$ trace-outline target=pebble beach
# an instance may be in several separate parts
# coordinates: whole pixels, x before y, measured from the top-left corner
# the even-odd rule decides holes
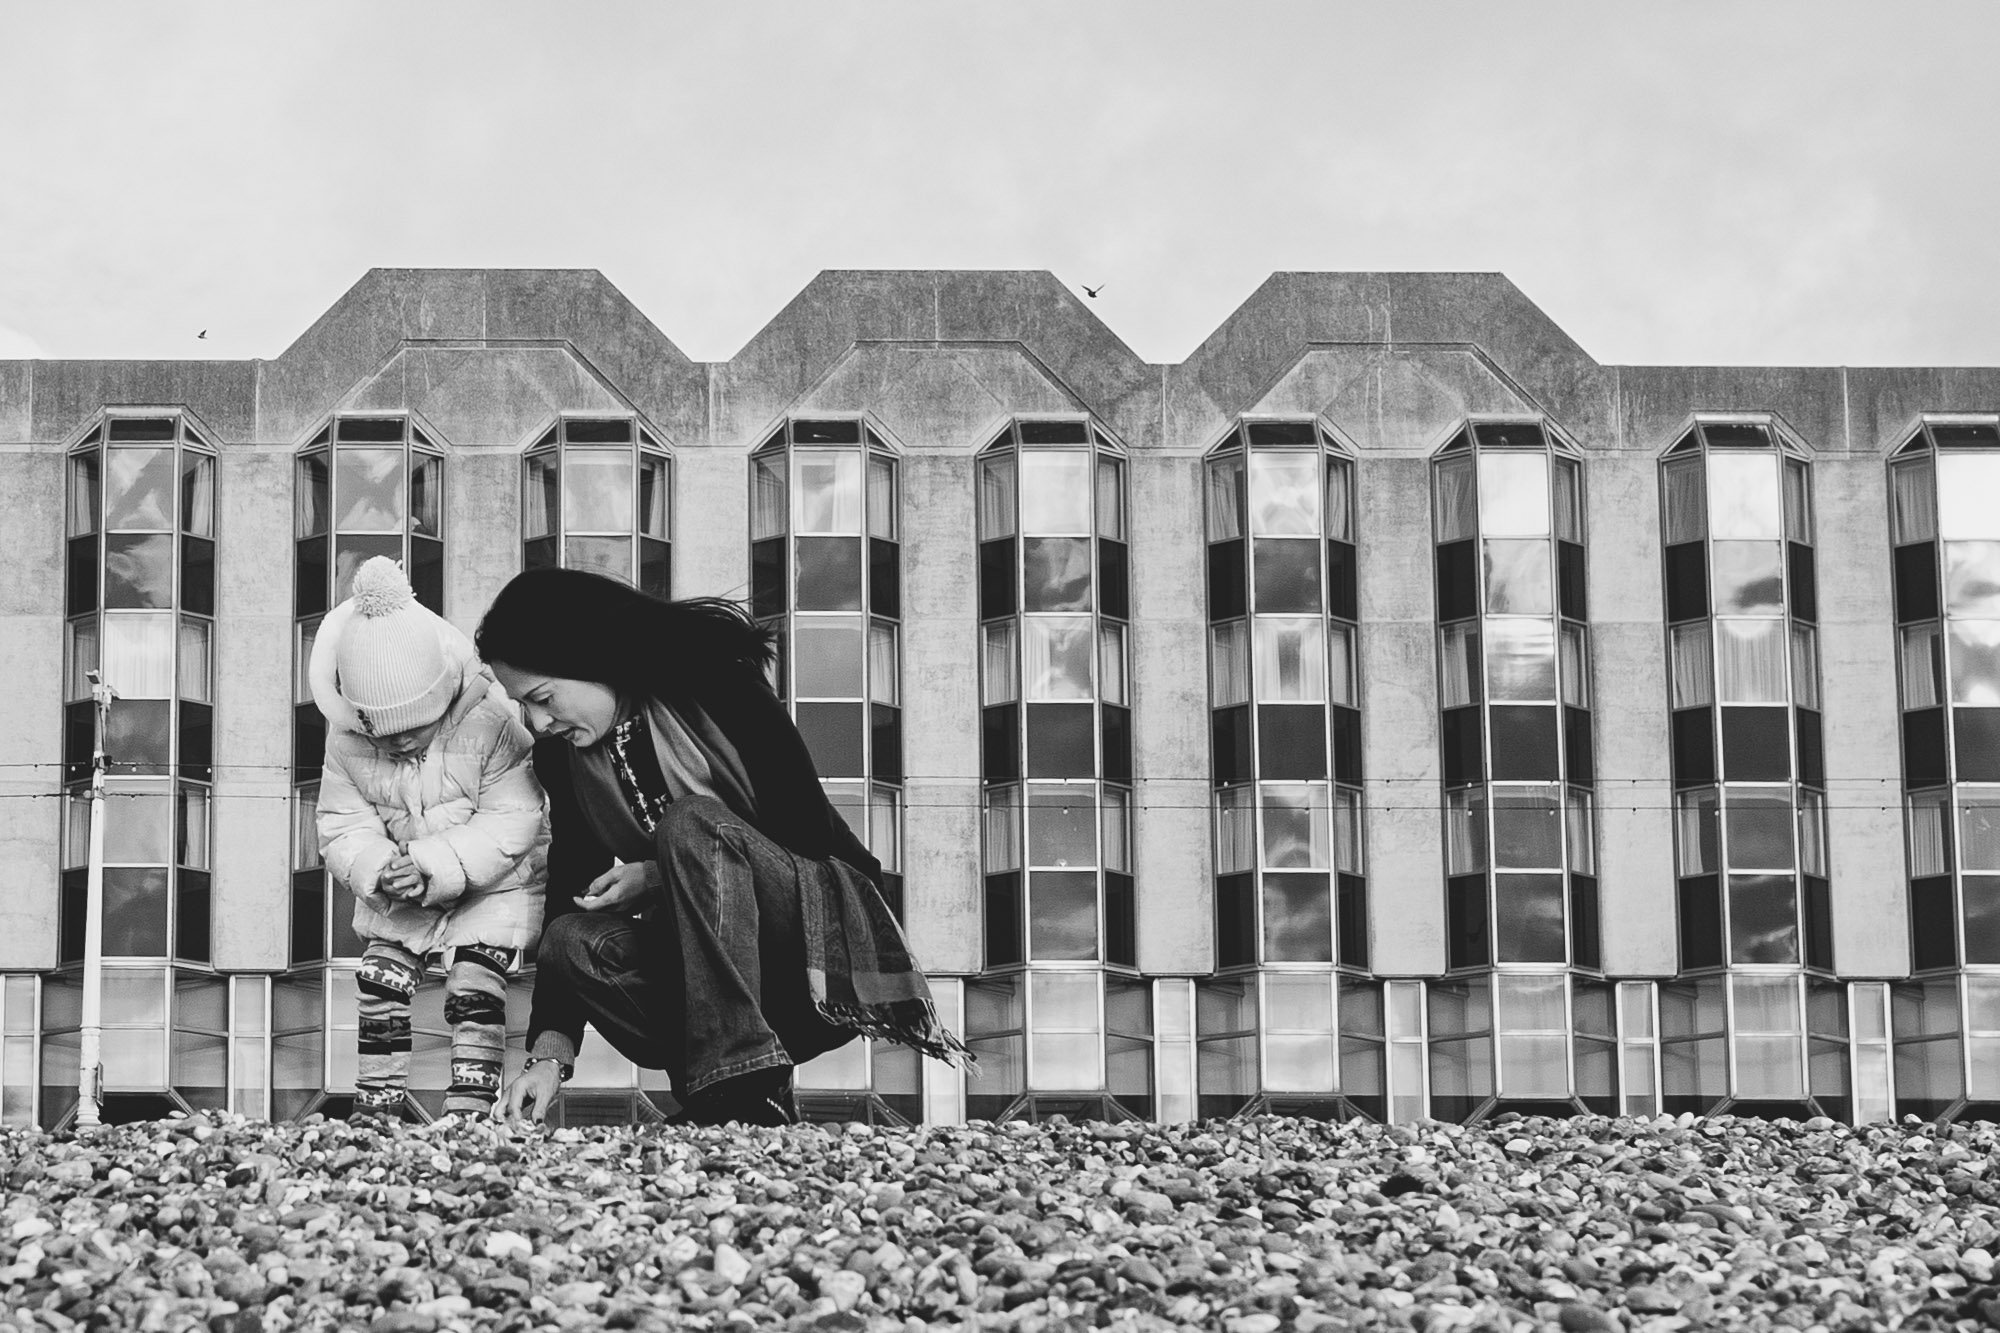
[[[781,1129],[646,1127],[552,1130],[480,1120],[382,1127],[202,1115],[67,1134],[0,1129],[0,1329],[287,1330],[484,1333],[551,1328],[916,1330],[1215,1329],[1238,1333],[1356,1329],[1671,1333],[1683,1329],[2000,1329],[2000,1126],[1899,1123],[1852,1129],[1827,1120],[1506,1118],[1478,1126],[1335,1124],[1269,1116],[1192,1125],[1019,1123],[904,1128],[804,1125]]]

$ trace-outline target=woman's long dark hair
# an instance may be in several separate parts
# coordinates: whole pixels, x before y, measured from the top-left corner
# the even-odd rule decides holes
[[[483,617],[474,640],[482,660],[548,676],[599,682],[629,696],[670,699],[701,692],[717,682],[749,676],[761,682],[774,653],[771,633],[753,622],[737,603],[717,598],[665,600],[609,577],[580,569],[545,568],[521,572],[504,587]]]

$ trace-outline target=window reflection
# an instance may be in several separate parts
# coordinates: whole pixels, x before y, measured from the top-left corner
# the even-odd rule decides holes
[[[1255,676],[1260,702],[1322,702],[1325,697],[1326,679],[1325,644],[1319,619],[1282,619],[1261,616],[1254,621],[1255,651]]]
[[[110,609],[129,608],[171,607],[174,602],[174,580],[176,540],[172,534],[134,535],[113,532],[104,538],[104,605]]]
[[[1023,671],[1030,700],[1089,699],[1092,695],[1091,667],[1094,645],[1090,617],[1057,617],[1037,616],[1022,619]]]
[[[1030,866],[1072,868],[1095,866],[1098,862],[1096,844],[1098,817],[1095,792],[1091,787],[1055,787],[1044,784],[1030,784],[1028,817],[1029,859]]]
[[[1718,541],[1737,539],[1782,539],[1785,534],[1781,499],[1778,455],[1770,453],[1738,454],[1717,452],[1708,455],[1708,484],[1710,536]]]
[[[1487,685],[1491,699],[1545,701],[1556,698],[1556,667],[1554,626],[1548,621],[1495,618],[1485,622]]]
[[[796,696],[802,698],[858,698],[863,694],[864,629],[859,617],[818,618],[801,616],[794,624],[794,657]]]
[[[1945,543],[1945,575],[1947,615],[1951,617],[2000,618],[2000,542],[1961,541]]]
[[[1025,450],[1017,459],[1021,477],[1020,526],[1024,534],[1087,536],[1091,534],[1092,500],[1090,455],[1084,452]]]
[[[1727,788],[1726,820],[1729,863],[1733,870],[1791,870],[1795,865],[1793,840],[1794,808],[1789,791],[1784,789],[1764,791],[1747,788]]]
[[[633,479],[632,454],[629,448],[600,449],[572,447],[565,452],[564,521],[568,532],[605,532],[629,534],[632,528]],[[629,567],[620,574],[629,577]]]
[[[1028,537],[1023,540],[1023,609],[1030,611],[1087,611],[1091,609],[1092,572],[1091,544],[1088,538]]]
[[[1546,541],[1508,540],[1489,540],[1484,543],[1487,609],[1492,615],[1551,615],[1553,608],[1550,546]]]
[[[2000,541],[2000,490],[2000,453],[1986,452],[1977,453],[1944,451],[1937,454],[1938,535],[1949,542],[1965,540]]]
[[[1262,809],[1264,865],[1270,868],[1323,869],[1329,867],[1330,839],[1330,812],[1327,789],[1318,785],[1265,783],[1260,789]]]
[[[336,499],[336,530],[343,532],[394,532],[400,536],[404,523],[403,483],[404,457],[403,449],[339,448],[334,454],[334,491]],[[336,600],[344,599],[344,592]]]
[[[1986,705],[2000,704],[2000,620],[1950,620],[1952,698],[1955,703]],[[1907,702],[1908,707],[1920,706],[1914,702]]]
[[[860,534],[863,526],[862,455],[856,451],[826,451],[798,450],[795,455],[797,531],[804,533]]]
[[[1775,542],[1746,541],[1716,541],[1711,544],[1715,615],[1783,615],[1785,584],[1782,544]]]
[[[104,486],[105,526],[106,531],[133,530],[173,531],[174,527],[175,450],[116,447],[106,451]]]
[[[1251,452],[1249,462],[1250,508],[1253,536],[1320,536],[1322,531],[1319,459],[1317,453],[1278,453],[1258,450]]]
[[[1547,455],[1540,453],[1481,453],[1478,458],[1480,529],[1488,536],[1515,537],[1547,537],[1550,533],[1550,497]]]

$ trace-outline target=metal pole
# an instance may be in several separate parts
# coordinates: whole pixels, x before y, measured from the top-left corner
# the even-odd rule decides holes
[[[101,1033],[103,891],[106,757],[103,745],[109,706],[114,693],[95,670],[88,673],[95,707],[95,736],[93,753],[85,912],[79,1095],[75,1124],[80,1128],[99,1126],[102,1092]]]

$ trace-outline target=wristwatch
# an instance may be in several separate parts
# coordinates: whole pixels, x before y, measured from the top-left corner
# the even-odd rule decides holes
[[[559,1077],[559,1083],[568,1083],[574,1074],[574,1067],[572,1063],[562,1061],[554,1057],[531,1057],[523,1063],[522,1070],[524,1074],[539,1064],[548,1063],[556,1065]]]

